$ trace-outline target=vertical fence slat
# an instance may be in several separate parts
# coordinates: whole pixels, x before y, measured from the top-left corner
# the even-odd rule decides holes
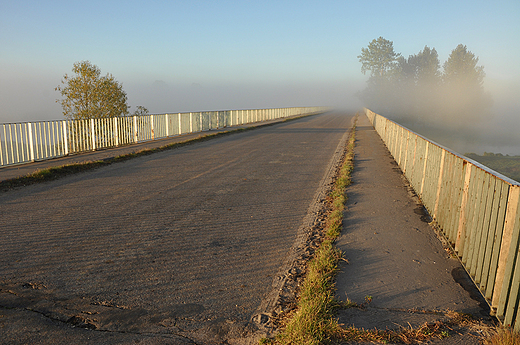
[[[502,241],[500,249],[499,259],[494,293],[493,294],[492,306],[497,308],[497,317],[500,319],[504,317],[504,311],[510,290],[510,281],[512,277],[514,260],[516,261],[517,250],[518,246],[518,226],[515,226],[518,221],[518,211],[520,195],[520,186],[511,186],[509,192]]]
[[[6,143],[7,142],[5,138],[5,126],[4,124],[2,125],[4,134],[2,137],[0,134],[0,166],[3,166],[4,164],[4,158],[3,149],[5,146],[6,145],[2,144],[4,141],[4,139]]]
[[[475,267],[475,278],[474,276],[475,283],[482,287],[481,283],[482,281],[482,273],[486,259],[486,255],[489,256],[487,252],[489,249],[487,245],[488,241],[493,242],[489,240],[489,234],[491,227],[491,218],[493,213],[494,205],[496,198],[496,177],[487,174],[487,180],[485,186],[486,191],[485,212],[482,222],[479,228],[481,235],[478,241],[479,245],[476,249],[476,256],[474,265]]]
[[[34,161],[34,147],[33,138],[32,127],[32,123],[28,123],[29,144],[30,155],[29,159],[30,161]]]
[[[462,192],[462,200],[460,205],[460,209],[459,222],[457,230],[457,235],[455,243],[455,251],[459,253],[459,257],[462,254],[465,237],[465,233],[467,220],[468,208],[468,200],[470,197],[470,187],[472,182],[471,178],[472,166],[471,164],[466,164],[465,171],[464,186]]]
[[[502,241],[507,203],[509,196],[509,191],[510,187],[507,183],[501,182],[500,185],[500,195],[498,201],[498,208],[495,210],[496,214],[496,219],[493,215],[491,225],[495,227],[489,230],[494,232],[494,234],[490,260],[489,263],[489,268],[483,268],[487,272],[487,280],[485,283],[485,296],[487,300],[492,300],[497,274],[500,249]],[[492,313],[496,313],[496,306],[491,303]]]

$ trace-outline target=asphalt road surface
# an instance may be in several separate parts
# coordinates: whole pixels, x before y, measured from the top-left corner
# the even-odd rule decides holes
[[[251,319],[272,293],[302,231],[302,225],[327,175],[351,124],[352,116],[344,113],[326,113],[222,137],[135,159],[53,181],[0,193],[0,321],[1,343],[18,344],[32,343],[55,344],[87,343],[104,344],[140,343],[145,344],[194,344],[245,343],[257,334],[256,324]]]

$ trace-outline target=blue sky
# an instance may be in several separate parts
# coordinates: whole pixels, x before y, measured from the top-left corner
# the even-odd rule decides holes
[[[372,39],[381,36],[394,42],[394,49],[406,57],[423,49],[425,45],[437,49],[442,64],[454,48],[461,43],[478,56],[487,75],[484,86],[493,93],[495,103],[516,109],[520,95],[520,0],[502,1],[276,1],[109,1],[48,1],[0,0],[0,122],[14,122],[62,118],[60,106],[54,102],[60,96],[54,89],[76,61],[88,60],[99,67],[103,74],[112,73],[127,91],[129,106],[143,105],[153,113],[244,108],[263,108],[308,105],[327,105],[346,108],[362,106],[353,94],[364,88],[367,77],[361,74],[357,57]]]

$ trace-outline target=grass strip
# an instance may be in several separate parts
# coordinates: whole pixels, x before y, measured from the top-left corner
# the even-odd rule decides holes
[[[329,201],[333,207],[326,220],[325,237],[313,258],[308,264],[307,271],[300,294],[297,308],[287,321],[283,332],[273,339],[264,339],[260,342],[267,344],[320,344],[338,338],[340,329],[334,317],[335,311],[341,304],[334,298],[335,278],[339,261],[342,257],[342,253],[334,247],[334,242],[341,232],[342,226],[343,212],[345,208],[346,196],[345,192],[346,188],[351,182],[351,173],[353,169],[354,148],[356,124],[352,128],[346,149],[346,153],[332,191],[329,195]]]

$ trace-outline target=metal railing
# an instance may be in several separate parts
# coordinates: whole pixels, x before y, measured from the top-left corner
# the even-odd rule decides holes
[[[298,115],[305,115],[327,111],[327,107],[293,107],[288,108],[237,110],[196,112],[135,116],[82,120],[65,120],[0,124],[0,167],[21,164],[106,148],[114,147],[185,134],[288,117]]]
[[[515,330],[520,330],[519,296],[520,284],[520,240],[520,184],[474,161],[429,140],[386,118],[365,108],[365,113],[393,156],[408,180],[438,226],[452,245],[467,271],[490,305],[492,313],[505,325],[514,326]]]

